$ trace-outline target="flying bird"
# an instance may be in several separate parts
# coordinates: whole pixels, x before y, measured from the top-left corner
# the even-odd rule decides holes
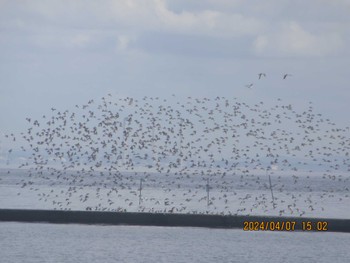
[[[324,179],[341,182],[342,178],[332,174],[343,167],[350,171],[350,165],[342,162],[350,159],[336,158],[332,156],[343,150],[348,157],[346,146],[350,141],[343,130],[335,128],[329,119],[323,119],[321,114],[314,114],[312,104],[307,111],[299,112],[289,105],[279,102],[271,108],[264,102],[250,105],[235,99],[231,101],[225,97],[207,98],[195,98],[191,97],[177,102],[178,106],[161,102],[158,97],[145,97],[139,101],[134,98],[108,99],[113,95],[109,95],[100,101],[89,101],[87,105],[75,105],[80,111],[64,112],[56,110],[43,122],[27,117],[30,127],[22,136],[29,148],[21,148],[31,154],[26,164],[22,163],[20,167],[29,167],[29,177],[38,176],[50,183],[50,193],[46,190],[39,192],[40,200],[51,202],[55,209],[71,209],[73,200],[84,205],[90,203],[86,210],[127,212],[135,210],[149,212],[231,214],[230,201],[230,194],[235,188],[231,184],[238,178],[241,189],[265,189],[266,177],[256,176],[253,171],[266,169],[266,173],[273,173],[272,165],[278,165],[283,170],[292,172],[310,167],[306,160],[325,168]],[[316,202],[308,196],[290,194],[282,181],[284,177],[278,176],[273,187],[280,192],[285,191],[290,198],[277,199],[272,198],[273,209],[281,215],[288,213],[303,216],[306,212],[296,205],[302,201],[306,203],[307,212],[316,211]],[[244,214],[248,211],[261,210],[267,212],[269,201],[264,193],[257,196],[246,193],[242,195],[234,192],[244,206],[237,209],[236,214]],[[142,198],[141,190],[145,187],[138,188],[140,180],[147,180],[169,195],[165,199],[154,196],[147,200]],[[194,202],[206,201],[207,205],[205,210],[199,211],[190,208]],[[32,180],[22,180],[22,187],[40,191],[40,188],[34,188]],[[300,183],[296,174],[289,178],[286,173],[285,182]],[[305,162],[293,165],[288,156],[293,159],[305,156]],[[14,159],[15,150],[9,149],[7,155],[7,163]],[[211,194],[211,198],[205,194],[203,178],[208,179],[207,188]],[[196,188],[182,189],[189,179]],[[293,120],[297,126],[292,130],[285,129]],[[333,193],[323,192],[320,198],[333,197]],[[335,143],[338,139],[347,143],[337,145],[333,144],[332,137]],[[79,188],[84,186],[91,190],[90,194]],[[241,84],[250,89],[255,83]],[[14,134],[9,134],[4,137],[15,140]],[[54,188],[64,182],[68,187]],[[282,126],[285,119],[290,119],[287,126]],[[205,139],[210,132],[212,137],[210,142]],[[308,192],[313,192],[312,185],[307,185]],[[326,128],[331,125],[327,130],[321,130],[320,122]],[[280,73],[283,79],[292,75]],[[221,189],[214,195],[210,189]],[[153,169],[155,174],[147,172],[146,168]],[[50,166],[51,162],[57,163],[57,168]],[[224,210],[219,211],[215,205],[220,205]],[[246,144],[242,137],[250,137]],[[260,73],[258,78],[265,77],[265,73]],[[187,120],[188,113],[194,117]],[[182,199],[181,203],[176,201],[178,197]],[[137,195],[143,204],[139,201],[137,206]]]
[[[289,76],[293,76],[290,74],[284,74],[283,79],[285,79]]]
[[[259,73],[258,76],[260,80],[261,78],[262,77],[266,77],[266,74],[264,73]]]
[[[253,86],[253,83],[252,83],[245,85],[245,87],[250,88]]]

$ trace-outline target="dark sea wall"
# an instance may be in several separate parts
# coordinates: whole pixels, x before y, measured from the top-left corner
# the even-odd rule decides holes
[[[119,225],[167,226],[190,227],[225,228],[236,228],[248,231],[313,231],[324,232],[328,231],[339,232],[350,232],[350,219],[307,218],[293,217],[277,217],[255,216],[230,216],[216,215],[194,214],[173,214],[151,213],[134,213],[112,212],[86,211],[71,211],[49,210],[35,210],[13,209],[0,209],[0,221],[31,222],[41,222],[69,224],[67,223],[86,224]]]

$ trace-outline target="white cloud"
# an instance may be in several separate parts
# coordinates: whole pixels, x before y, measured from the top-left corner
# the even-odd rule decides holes
[[[268,46],[269,42],[269,38],[265,35],[261,35],[257,37],[254,43],[254,47],[257,52],[257,53],[261,54],[260,53],[264,52],[264,51]]]
[[[130,42],[130,38],[128,36],[124,35],[121,35],[117,37],[117,49],[120,51],[124,50],[128,48]]]
[[[254,43],[254,48],[257,54],[264,56],[264,55],[271,56],[269,55],[286,56],[323,56],[337,53],[343,46],[343,41],[340,35],[335,32],[327,32],[319,34],[312,33],[304,29],[296,22],[290,22],[283,25],[275,32],[265,34],[257,36]]]
[[[167,8],[164,1],[160,0],[156,0],[156,13],[161,23],[165,29],[172,30],[176,30],[182,32],[194,34],[201,34],[211,36],[225,36],[229,37],[256,34],[262,27],[262,21],[254,18],[247,17],[238,13],[223,13],[218,11],[206,10],[199,12],[192,12],[184,11],[178,14],[171,11]]]
[[[24,0],[21,5],[16,1],[11,1],[6,4],[7,12],[0,10],[0,26],[5,27],[12,35],[6,35],[10,41],[14,41],[23,47],[32,46],[45,50],[61,50],[74,48],[81,49],[88,47],[105,52],[108,45],[109,50],[117,49],[118,53],[130,51],[130,43],[136,43],[142,35],[156,32],[161,34],[211,37],[220,39],[247,36],[255,36],[264,26],[261,20],[233,12],[226,12],[212,8],[215,4],[212,0],[208,0],[202,10],[191,10],[185,7],[187,3],[183,3],[184,9],[179,12],[170,9],[166,0],[152,0],[138,1],[134,0],[120,1],[108,0],[101,2],[77,0],[73,1],[54,0],[48,1],[34,1]],[[223,0],[221,0],[220,6],[228,4]],[[14,34],[18,36],[13,39]],[[138,45],[141,51],[142,46]]]
[[[91,38],[90,36],[86,34],[85,34],[82,33],[78,34],[73,37],[72,36],[71,42],[73,46],[83,47],[87,45],[91,40]]]
[[[108,16],[118,24],[126,26],[135,31],[161,31],[210,36],[230,36],[249,35],[257,33],[261,28],[263,23],[259,20],[251,17],[246,17],[238,13],[232,13],[232,14],[215,11],[209,9],[200,11],[188,11],[184,10],[177,13],[168,8],[166,1],[162,0],[134,1],[130,0],[125,2],[121,1],[113,2]]]
[[[199,26],[211,29],[216,26],[216,20],[219,15],[219,12],[210,11],[206,11],[196,14],[189,12],[184,11],[179,14],[174,13],[167,8],[163,0],[155,0],[155,13],[161,23],[161,26],[165,28],[170,29],[187,30],[195,28],[199,29]]]

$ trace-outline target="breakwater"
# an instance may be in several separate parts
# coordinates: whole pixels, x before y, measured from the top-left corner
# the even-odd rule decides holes
[[[66,224],[70,223],[83,224],[120,225],[166,226],[189,227],[226,228],[236,228],[248,231],[313,231],[324,232],[328,231],[337,232],[346,232],[350,233],[350,219],[317,218],[295,217],[250,216],[236,215],[217,215],[195,214],[156,213],[107,212],[95,211],[74,211],[52,210],[3,209],[0,209],[0,221],[31,222],[41,222]]]

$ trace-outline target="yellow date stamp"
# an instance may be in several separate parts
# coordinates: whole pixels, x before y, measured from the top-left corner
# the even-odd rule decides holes
[[[279,221],[273,220],[275,221],[244,221],[243,224],[243,230],[246,231],[293,231],[297,230],[308,231],[328,231],[328,222],[326,221],[299,221],[301,222],[293,221],[282,221],[284,220]]]
[[[302,221],[301,224],[302,224],[301,226],[303,231],[328,231],[328,222],[326,221],[318,221],[314,222],[310,221]]]
[[[296,222],[294,221],[244,221],[243,228],[244,231],[293,231],[295,230]]]

